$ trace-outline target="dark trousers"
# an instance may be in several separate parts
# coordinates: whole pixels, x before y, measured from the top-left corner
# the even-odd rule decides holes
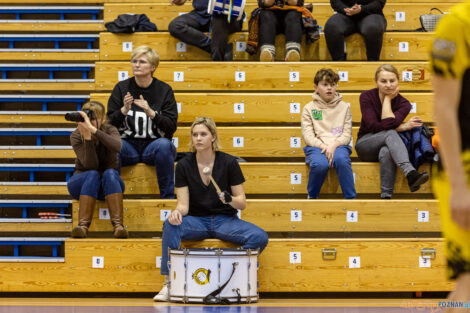
[[[243,20],[237,21],[236,17],[232,17],[230,23],[228,23],[226,15],[214,14],[210,22],[204,25],[200,23],[196,16],[196,12],[193,11],[187,14],[184,14],[174,19],[169,25],[169,31],[171,35],[188,44],[193,45],[211,54],[212,61],[227,61],[231,60],[232,51],[226,51],[229,33],[230,34],[241,31],[243,22]],[[211,31],[211,40],[203,33]]]
[[[266,44],[275,46],[275,40],[276,34],[283,33],[285,34],[285,39],[286,43],[290,42],[301,43],[302,35],[302,26],[301,13],[295,10],[270,10],[264,9],[260,12],[259,33],[259,39],[260,47]]]
[[[383,33],[385,32],[387,23],[383,15],[377,14],[371,14],[359,19],[337,13],[329,18],[325,25],[324,33],[328,49],[334,61],[341,61],[346,60],[346,55],[344,51],[344,47],[345,37],[358,32],[363,36],[365,42],[368,61],[379,61],[383,39]]]

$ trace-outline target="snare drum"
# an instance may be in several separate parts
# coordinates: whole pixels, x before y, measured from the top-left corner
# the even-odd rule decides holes
[[[213,14],[215,13],[227,15],[229,18],[233,16],[237,18],[237,20],[241,20],[244,12],[244,8],[247,0],[209,0],[208,7],[208,14]]]
[[[258,301],[258,250],[230,249],[216,249],[209,248],[205,249],[173,249],[169,251],[169,272],[170,280],[169,297],[170,301],[187,303],[190,302],[202,303],[205,297],[213,292],[222,286],[228,281],[227,285],[221,291],[216,297],[218,299],[226,299],[230,302],[237,302],[240,298],[241,302],[248,303]]]

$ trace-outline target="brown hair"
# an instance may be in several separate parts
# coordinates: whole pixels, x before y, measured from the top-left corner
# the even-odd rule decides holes
[[[105,120],[100,126],[100,130],[105,130],[108,124],[108,122],[106,118],[106,112],[105,108],[103,104],[97,101],[88,101],[82,106],[82,110],[89,110],[93,111],[96,118],[96,119],[100,120],[100,121],[104,119]]]
[[[336,73],[331,69],[321,68],[315,75],[314,80],[314,84],[317,85],[320,81],[324,80],[328,83],[332,84],[336,84],[339,80],[339,77],[337,73]]]
[[[189,144],[189,148],[190,152],[195,152],[196,150],[194,147],[192,140],[193,130],[196,125],[203,125],[207,127],[212,135],[216,138],[215,139],[212,143],[212,151],[216,151],[220,150],[221,146],[216,126],[215,122],[210,118],[208,117],[196,117],[196,118],[192,125],[191,124],[190,134],[191,138]]]
[[[375,81],[377,82],[380,72],[385,71],[390,72],[395,74],[397,78],[398,81],[399,79],[399,75],[398,71],[393,65],[389,64],[384,64],[380,66],[379,66],[377,70],[376,69],[375,77]]]

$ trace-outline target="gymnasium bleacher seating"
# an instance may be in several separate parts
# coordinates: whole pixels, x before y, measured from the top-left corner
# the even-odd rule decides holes
[[[34,0],[8,0],[9,6],[0,6],[0,24],[5,33],[0,38],[0,188],[0,292],[153,292],[159,290],[163,281],[159,273],[161,248],[161,226],[166,215],[176,204],[176,200],[159,200],[154,168],[141,164],[121,169],[125,184],[124,223],[133,236],[125,240],[110,239],[111,227],[105,202],[97,202],[89,238],[81,240],[66,238],[77,221],[78,202],[69,198],[66,182],[73,169],[74,154],[67,139],[74,125],[63,119],[64,112],[78,110],[88,98],[106,104],[110,92],[118,80],[132,76],[129,59],[132,47],[145,44],[157,49],[162,59],[155,75],[173,87],[179,110],[179,126],[174,140],[179,152],[187,151],[190,124],[196,116],[210,115],[218,124],[223,150],[246,159],[240,164],[246,179],[247,209],[241,212],[241,218],[255,223],[268,231],[270,242],[260,258],[259,292],[401,292],[450,291],[454,285],[445,278],[444,242],[440,236],[439,212],[429,183],[424,184],[418,192],[411,194],[403,174],[397,174],[396,197],[389,201],[379,200],[379,163],[362,162],[353,154],[353,168],[358,196],[358,200],[343,200],[336,174],[330,170],[318,200],[306,200],[308,168],[305,164],[300,131],[300,112],[311,97],[314,73],[322,67],[331,67],[340,73],[339,90],[351,107],[355,135],[360,122],[359,93],[374,86],[373,75],[380,62],[365,62],[365,49],[361,36],[353,35],[346,41],[349,62],[331,63],[323,36],[317,43],[302,46],[302,63],[261,63],[244,51],[247,38],[247,22],[242,32],[233,34],[230,39],[234,43],[234,62],[209,63],[209,56],[190,46],[183,45],[168,34],[168,23],[175,17],[192,9],[189,1],[183,6],[169,6],[167,0],[44,0],[39,7]],[[384,10],[388,23],[381,60],[394,64],[401,74],[400,92],[414,104],[410,116],[418,115],[432,125],[432,94],[425,47],[432,34],[414,31],[420,27],[419,16],[436,6],[445,11],[454,4],[437,0],[389,0]],[[146,13],[159,29],[156,33],[113,34],[105,32],[104,24],[124,13]],[[314,0],[314,15],[322,27],[332,11],[327,0]],[[184,242],[185,247],[233,247],[216,239],[195,243]],[[54,212],[65,215],[55,219],[40,218],[39,212]],[[92,261],[98,257],[103,258],[104,268],[93,268]],[[279,58],[283,55],[284,38],[278,35]],[[247,13],[256,7],[255,1],[248,0]],[[351,265],[352,260],[358,261],[359,267]],[[420,168],[430,171],[429,164]]]

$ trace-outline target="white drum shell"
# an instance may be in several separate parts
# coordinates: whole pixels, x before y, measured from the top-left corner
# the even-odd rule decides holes
[[[232,302],[236,302],[238,295],[233,289],[239,289],[242,302],[255,302],[258,300],[257,251],[251,251],[251,255],[247,255],[247,250],[235,250],[209,249],[205,250],[195,249],[183,249],[181,250],[170,250],[170,290],[169,288],[170,301],[181,302],[202,302],[205,297],[212,292],[217,289],[229,279],[233,269],[233,263],[238,263],[232,278],[228,284],[217,297],[227,298]],[[210,280],[205,280],[207,270],[210,270]],[[199,272],[198,278],[192,277]],[[218,269],[219,263],[220,259],[220,273]],[[218,250],[221,256],[217,255]]]
[[[207,9],[208,14],[219,13],[226,15],[228,15],[230,10],[230,0],[209,0],[208,7],[208,11]],[[246,0],[232,0],[232,11],[231,16],[237,17],[239,21],[243,15],[244,11],[244,8],[246,4]]]

